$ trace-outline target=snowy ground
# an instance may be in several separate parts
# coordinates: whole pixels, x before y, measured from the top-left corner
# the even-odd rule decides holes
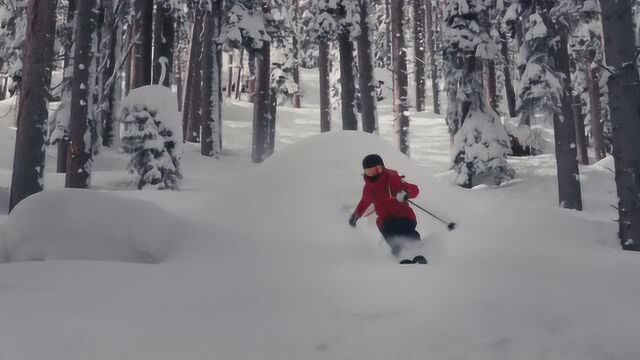
[[[277,154],[260,166],[249,163],[251,105],[242,102],[225,105],[224,160],[217,161],[199,156],[197,145],[186,145],[183,166],[185,181],[181,192],[136,191],[125,173],[126,157],[106,151],[98,161],[93,185],[111,199],[96,198],[95,235],[86,240],[99,252],[112,250],[110,238],[126,239],[123,232],[104,230],[110,226],[143,238],[149,233],[135,228],[137,221],[175,224],[165,261],[159,264],[111,261],[62,261],[60,257],[79,258],[91,249],[54,256],[57,261],[0,264],[0,359],[22,360],[127,359],[136,360],[191,359],[511,359],[588,360],[640,358],[640,313],[636,310],[640,284],[624,280],[640,270],[640,254],[620,251],[615,236],[614,186],[609,161],[582,169],[584,213],[561,210],[556,205],[555,164],[549,155],[511,161],[519,173],[516,181],[499,188],[460,189],[451,183],[446,126],[442,119],[428,113],[413,116],[411,127],[412,161],[395,151],[391,143],[390,105],[381,104],[381,137],[358,133],[335,132],[318,136],[318,108],[314,103],[313,73],[307,73],[307,107],[301,109],[279,108]],[[370,218],[360,222],[354,231],[346,222],[361,193],[360,162],[363,154],[381,152],[388,166],[399,170],[422,188],[418,202],[459,222],[459,230],[449,233],[429,218],[419,214],[419,230],[427,240],[428,267],[402,267],[394,263]],[[51,236],[70,244],[67,207],[85,215],[91,211],[91,194],[63,203],[56,192],[41,198],[42,212],[50,212]],[[5,212],[15,134],[8,117],[0,119],[0,179]],[[127,199],[145,200],[167,211],[142,203],[139,216],[107,216],[128,206]],[[46,179],[47,189],[61,189],[64,178],[51,172],[54,161],[50,163]],[[25,227],[24,234],[37,238],[43,226]],[[0,105],[0,116],[8,112],[6,103]]]

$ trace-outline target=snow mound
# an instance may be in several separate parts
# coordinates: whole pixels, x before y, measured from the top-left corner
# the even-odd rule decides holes
[[[59,190],[39,193],[24,200],[11,212],[6,223],[0,230],[0,261],[5,262],[60,260],[77,260],[110,261],[142,263],[162,263],[168,256],[179,226],[173,215],[150,203],[140,200],[130,199],[104,192],[84,190]]]

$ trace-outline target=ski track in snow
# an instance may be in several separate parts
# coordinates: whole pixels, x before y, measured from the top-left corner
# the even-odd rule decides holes
[[[430,113],[412,114],[410,149],[415,162],[396,152],[392,146],[391,108],[388,99],[380,106],[380,137],[358,133],[337,132],[314,137],[319,131],[316,82],[307,81],[304,109],[278,108],[277,154],[258,167],[249,162],[252,105],[243,102],[224,105],[224,159],[216,161],[199,155],[199,145],[185,144],[183,162],[183,191],[136,191],[125,172],[127,157],[107,149],[96,161],[93,187],[104,192],[155,203],[185,223],[165,263],[151,264],[80,261],[26,262],[0,265],[0,359],[22,360],[45,359],[55,360],[274,359],[575,359],[588,360],[640,358],[637,336],[640,324],[637,308],[640,285],[623,279],[640,271],[640,255],[619,250],[615,232],[615,186],[606,161],[580,170],[586,211],[580,213],[557,208],[554,158],[550,155],[509,160],[518,173],[515,181],[497,188],[481,187],[466,191],[453,185],[453,175],[449,170],[449,137],[443,119]],[[388,166],[397,169],[422,189],[417,202],[458,222],[459,229],[449,233],[439,224],[419,212],[419,230],[427,241],[428,266],[401,267],[394,263],[371,218],[361,220],[354,230],[346,222],[362,191],[360,159],[369,152],[381,152]],[[0,119],[0,200],[5,214],[15,133],[9,116]],[[52,172],[55,151],[48,151],[46,189],[62,189],[65,178]],[[0,103],[0,115],[7,113],[9,101]],[[301,79],[313,79],[314,72],[304,71]],[[338,114],[334,113],[334,128],[339,130]]]

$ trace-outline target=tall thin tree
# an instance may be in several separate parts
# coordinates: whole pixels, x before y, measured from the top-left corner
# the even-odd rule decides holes
[[[426,45],[425,22],[425,0],[413,0],[414,34],[413,33],[414,45],[414,61],[415,67],[414,72],[416,111],[420,112],[424,111],[425,106],[426,92],[425,64],[426,56],[425,58],[427,43]]]
[[[169,1],[161,2],[157,3],[154,21],[153,50],[153,84],[159,84],[168,87],[170,87],[172,81],[174,57],[173,53],[175,40],[175,18],[171,11],[175,11]]]
[[[376,90],[374,82],[373,67],[373,60],[371,38],[371,32],[369,26],[370,0],[359,0],[360,12],[360,33],[357,39],[357,45],[359,72],[359,81],[361,106],[362,122],[363,131],[371,133],[377,132],[378,128]]]
[[[403,22],[404,0],[393,0],[390,5],[391,19],[392,52],[393,74],[393,103],[394,125],[394,135],[395,143],[404,154],[409,154],[409,141],[408,137],[409,133],[408,99],[408,78],[406,58],[406,50],[404,42],[404,37]]]
[[[134,13],[133,40],[135,43],[132,50],[131,59],[131,88],[135,88],[151,84],[152,78],[152,63],[153,31],[153,14],[154,0],[134,0]]]
[[[221,156],[221,129],[222,113],[221,94],[222,90],[221,85],[220,73],[222,65],[219,61],[217,54],[220,47],[216,40],[220,35],[219,29],[220,29],[222,6],[221,0],[211,0],[206,4],[207,8],[205,14],[203,33],[206,34],[202,39],[202,92],[201,96],[202,112],[201,141],[201,154],[207,156],[218,158]]]

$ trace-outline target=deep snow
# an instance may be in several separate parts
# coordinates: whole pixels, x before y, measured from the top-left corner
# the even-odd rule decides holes
[[[224,159],[218,161],[199,156],[199,147],[188,143],[184,148],[183,167],[185,178],[182,192],[136,191],[127,178],[125,155],[107,151],[97,160],[94,186],[105,193],[152,202],[167,211],[185,230],[176,235],[164,261],[158,264],[82,261],[25,262],[0,265],[0,359],[110,359],[152,360],[185,359],[537,359],[564,360],[639,359],[638,335],[640,315],[635,309],[640,293],[640,284],[631,280],[640,269],[640,255],[619,250],[615,234],[614,186],[608,161],[581,168],[586,211],[580,213],[557,208],[554,161],[551,155],[509,160],[518,173],[515,181],[498,188],[479,187],[466,191],[455,186],[449,166],[448,133],[442,119],[426,113],[413,116],[411,142],[414,161],[397,152],[387,140],[392,136],[388,102],[381,105],[381,136],[339,131],[318,136],[318,108],[304,98],[308,107],[301,109],[279,108],[277,153],[260,166],[249,164],[251,106],[243,102],[225,105]],[[361,220],[355,230],[346,223],[361,194],[361,157],[371,151],[382,154],[388,166],[398,170],[422,189],[417,202],[460,223],[453,233],[419,212],[419,230],[426,239],[430,266],[397,266],[375,228],[374,219]],[[4,151],[0,160],[2,187],[9,188],[11,156]],[[10,150],[14,134],[2,120],[0,144]],[[64,177],[47,172],[47,189],[62,188]],[[307,97],[313,96],[313,81],[307,81]],[[106,223],[116,228],[123,222],[111,219]],[[303,79],[312,79],[313,72],[303,72]],[[157,238],[143,233],[144,242]],[[135,222],[139,215],[124,216]]]

